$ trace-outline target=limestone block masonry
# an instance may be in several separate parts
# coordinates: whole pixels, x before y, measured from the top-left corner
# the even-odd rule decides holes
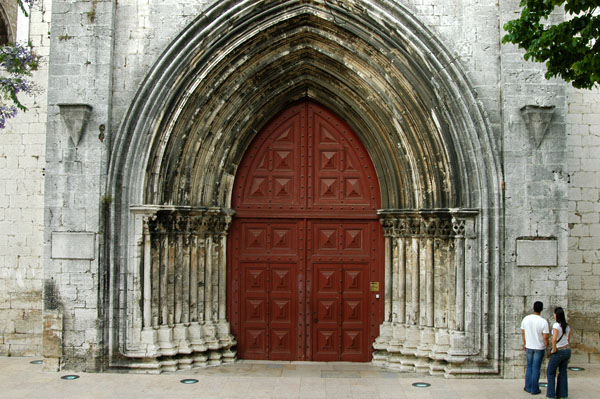
[[[163,371],[220,364],[236,360],[236,338],[230,333],[227,304],[227,235],[236,212],[231,208],[232,186],[239,163],[256,133],[285,106],[308,98],[334,111],[356,131],[372,159],[381,189],[382,208],[378,214],[385,237],[385,281],[381,284],[385,312],[374,347],[373,362],[392,368],[454,377],[495,375],[521,377],[525,366],[519,324],[537,299],[545,303],[544,317],[550,319],[553,306],[565,306],[574,328],[574,363],[599,362],[600,199],[600,92],[576,90],[561,80],[544,80],[544,66],[524,61],[518,47],[500,44],[505,22],[518,16],[520,0],[343,0],[200,0],[39,1],[31,14],[30,38],[44,61],[34,79],[46,90],[30,100],[29,111],[16,117],[0,135],[0,355],[45,355],[45,369]],[[189,306],[202,310],[194,320],[185,315]],[[76,118],[65,117],[74,104],[82,111]],[[203,284],[194,290],[183,287],[191,281]],[[197,270],[189,280],[180,271]],[[558,21],[565,17],[559,11],[551,17]]]
[[[43,216],[44,200],[45,147],[46,122],[47,118],[46,93],[48,78],[48,63],[50,48],[50,37],[51,1],[36,1],[37,5],[31,13],[29,27],[29,39],[42,60],[38,69],[33,75],[32,80],[39,88],[33,97],[21,97],[29,110],[8,121],[5,129],[0,130],[0,355],[17,356],[41,355],[42,349],[42,283],[44,251],[44,221]]]
[[[598,313],[600,278],[600,90],[577,90],[570,87],[567,91],[568,122],[567,126],[569,190],[569,246],[568,250],[569,264],[568,274],[569,296],[569,317],[574,329],[574,342],[573,357],[575,363],[600,363],[600,319]]]

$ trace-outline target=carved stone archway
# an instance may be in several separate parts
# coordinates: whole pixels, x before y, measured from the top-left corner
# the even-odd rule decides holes
[[[289,0],[282,2],[244,1],[219,3],[185,29],[160,58],[141,87],[119,131],[110,163],[109,188],[115,201],[110,208],[109,271],[112,279],[107,297],[107,363],[159,371],[232,361],[235,357],[235,340],[230,334],[225,305],[226,296],[225,237],[232,213],[230,209],[233,179],[246,148],[263,125],[287,105],[304,98],[316,100],[343,118],[358,135],[373,161],[381,189],[381,220],[386,236],[385,317],[375,347],[374,362],[392,367],[441,373],[499,373],[500,350],[500,248],[501,176],[498,153],[487,123],[469,85],[453,57],[407,9],[396,2],[349,1],[341,5],[326,1]]]

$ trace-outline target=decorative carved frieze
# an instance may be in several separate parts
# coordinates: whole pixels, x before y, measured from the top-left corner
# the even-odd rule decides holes
[[[385,237],[429,237],[443,239],[447,239],[459,234],[464,234],[465,220],[474,216],[478,213],[471,210],[448,210],[424,211],[406,211],[400,210],[380,211],[381,222]]]

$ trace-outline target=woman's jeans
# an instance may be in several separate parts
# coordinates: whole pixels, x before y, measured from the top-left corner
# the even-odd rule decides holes
[[[541,392],[539,386],[539,382],[540,370],[541,366],[545,353],[545,349],[538,350],[526,348],[527,365],[525,379],[525,385],[524,389],[528,392],[533,394],[537,394]]]
[[[571,356],[571,349],[565,349],[559,350],[552,355],[551,356],[548,362],[547,369],[547,386],[546,397],[551,398],[559,397],[560,398],[568,398],[568,382],[567,375],[568,363]],[[556,384],[556,391],[555,389],[556,373],[558,368],[558,380]]]

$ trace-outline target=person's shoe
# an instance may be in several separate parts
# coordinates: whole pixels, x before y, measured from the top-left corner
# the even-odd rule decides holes
[[[528,393],[530,392],[525,388],[523,388],[524,391]]]
[[[536,392],[532,392],[531,394],[533,395],[537,395],[541,393],[541,390],[540,390]]]

